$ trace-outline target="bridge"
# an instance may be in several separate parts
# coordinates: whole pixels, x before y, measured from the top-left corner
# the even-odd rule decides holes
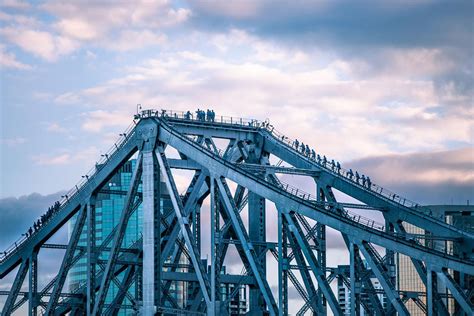
[[[10,276],[14,281],[11,288],[0,292],[6,299],[1,315],[9,315],[23,308],[31,315],[102,315],[135,314],[226,315],[237,314],[260,315],[288,315],[291,293],[297,293],[299,300],[298,315],[357,314],[362,310],[371,315],[410,315],[406,302],[412,301],[428,315],[473,314],[474,238],[472,227],[447,223],[439,214],[374,183],[367,177],[361,176],[277,131],[269,122],[213,115],[196,117],[188,112],[145,110],[135,116],[132,124],[87,175],[37,222],[34,227],[0,255],[0,280]],[[64,253],[58,273],[42,289],[38,288],[38,254],[43,249],[61,249]],[[347,266],[327,267],[326,234],[327,226],[341,233],[350,261]],[[122,203],[113,227],[106,236],[98,228],[97,211],[103,195],[119,195]],[[401,277],[396,267],[396,258],[400,254],[409,258],[425,290],[416,292],[400,290],[396,281]],[[134,160],[127,190],[113,190],[110,180]],[[70,237],[67,244],[53,244],[48,240],[70,222]],[[136,240],[125,242],[127,229],[133,218],[140,218],[141,228]],[[342,305],[333,283],[335,279],[349,290],[349,307]],[[71,286],[70,275],[79,262],[83,263],[83,279]],[[289,184],[291,177],[303,178],[315,186]],[[272,242],[266,224],[269,220],[276,224],[277,232]],[[240,261],[240,273],[225,268],[229,261]],[[190,175],[186,188],[180,189],[184,177],[176,178],[177,171]],[[337,192],[342,192],[356,202],[338,202]],[[370,214],[379,214],[380,222],[374,220],[377,216],[361,216],[360,210]],[[202,253],[208,247],[211,258],[203,258]],[[406,227],[417,227],[422,232],[412,233]]]

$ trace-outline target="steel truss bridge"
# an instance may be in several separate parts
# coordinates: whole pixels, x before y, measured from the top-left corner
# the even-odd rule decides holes
[[[357,315],[361,310],[374,315],[409,315],[406,301],[413,300],[427,315],[448,315],[447,299],[454,300],[459,314],[473,315],[473,290],[464,280],[474,275],[474,234],[468,230],[450,225],[424,208],[374,184],[367,185],[353,179],[351,172],[296,149],[293,141],[278,132],[267,122],[216,116],[213,120],[197,120],[182,112],[146,110],[136,115],[133,123],[111,150],[79,184],[64,197],[57,212],[34,233],[19,240],[0,256],[0,279],[10,276],[14,281],[11,289],[0,293],[7,296],[1,315],[9,315],[24,305],[30,314],[115,315],[122,309],[143,315],[165,314],[224,315],[229,313],[229,302],[237,290],[223,298],[220,286],[230,284],[248,289],[247,314],[252,315],[287,315],[289,308],[289,291],[297,292],[304,303],[297,314],[344,314],[330,283],[340,278],[350,291],[350,314]],[[116,172],[132,157],[136,157],[136,164],[118,223],[101,244],[96,244],[96,197]],[[422,294],[397,290],[396,252],[408,256],[426,289]],[[42,248],[63,249],[64,255],[58,274],[42,289],[38,288],[38,254]],[[326,267],[326,226],[341,232],[351,263],[345,268]],[[143,230],[141,238],[128,247],[122,247],[128,221],[140,204],[143,215]],[[87,261],[87,280],[72,292],[65,283],[70,269],[82,257]],[[67,245],[57,245],[46,242],[75,215],[76,220]],[[310,193],[281,181],[286,174],[306,177],[315,183],[316,190]],[[225,273],[223,267],[232,244],[243,267],[241,274]],[[178,168],[194,174],[184,194],[178,191],[173,173]],[[177,281],[187,288],[186,304],[179,304],[169,291]],[[266,221],[271,215],[278,224],[277,242],[267,242]],[[165,183],[172,205],[172,212],[160,212],[161,183]],[[201,234],[210,234],[210,258],[206,263],[201,257]],[[356,209],[382,213],[384,220],[382,224],[358,215]],[[209,197],[209,224],[201,231],[201,205]],[[336,189],[355,199],[358,203],[341,203],[336,200]],[[403,223],[408,223],[425,230],[425,234],[409,234]],[[118,290],[112,301],[106,299],[108,290],[113,284]],[[278,272],[267,272],[268,261],[277,261]],[[266,201],[274,202],[277,211],[267,215]],[[85,246],[78,243],[84,227],[88,227]],[[168,148],[173,148],[180,154],[171,159]],[[249,220],[243,220],[241,211],[247,207]],[[220,150],[216,143],[227,140],[227,146]],[[372,278],[379,280],[381,288],[374,288]],[[280,162],[271,164],[272,155]],[[270,287],[269,280],[278,286]],[[100,255],[108,252],[107,259]]]

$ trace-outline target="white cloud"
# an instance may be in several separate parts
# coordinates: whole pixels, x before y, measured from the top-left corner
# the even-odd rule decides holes
[[[86,131],[97,133],[101,132],[104,127],[117,126],[128,126],[131,122],[131,116],[129,113],[119,112],[109,112],[101,110],[90,112],[85,114],[85,120],[82,125],[82,129]]]
[[[99,157],[99,150],[95,146],[91,146],[75,152],[67,151],[54,154],[45,154],[33,155],[32,160],[38,165],[67,165],[80,162],[84,162],[88,164],[93,161]]]
[[[0,29],[0,34],[16,45],[26,51],[44,59],[50,61],[56,60],[59,56],[71,53],[73,51],[78,47],[78,43],[68,38],[60,36],[53,35],[50,33],[43,31],[39,31],[31,29],[18,28],[14,27],[7,27]]]
[[[97,39],[101,35],[102,35],[100,31],[87,21],[77,18],[73,18],[66,20],[62,20],[56,23],[55,26],[63,35],[71,37],[78,40],[90,40]]]
[[[71,53],[86,45],[105,48],[115,51],[124,51],[143,48],[152,45],[163,44],[167,37],[162,30],[179,24],[187,20],[192,13],[186,8],[173,8],[169,2],[158,0],[154,1],[144,0],[143,1],[109,2],[71,2],[49,1],[37,7],[52,15],[52,22],[38,21],[35,17],[18,14],[10,14],[0,11],[0,20],[8,22],[0,31],[0,35],[8,41],[25,51],[50,62],[56,61],[60,57]],[[19,7],[22,3],[15,1],[6,1],[3,5]],[[34,11],[38,14],[42,11]]]
[[[23,70],[29,70],[33,67],[29,65],[21,62],[17,60],[15,55],[6,51],[4,46],[0,44],[0,67],[11,68]]]
[[[197,104],[216,109],[217,114],[265,118],[270,118],[276,127],[292,138],[299,138],[329,156],[350,159],[385,153],[410,152],[421,150],[441,150],[451,141],[466,143],[472,142],[472,113],[461,115],[444,104],[442,93],[436,89],[429,77],[447,66],[436,65],[442,61],[436,52],[423,51],[418,54],[411,50],[406,51],[407,59],[413,61],[412,68],[423,59],[425,64],[419,72],[427,74],[418,78],[407,78],[405,69],[396,61],[403,57],[403,51],[398,51],[395,57],[387,61],[392,72],[386,71],[367,73],[366,66],[359,60],[344,60],[318,50],[316,61],[312,55],[304,54],[268,43],[238,30],[231,30],[228,34],[230,39],[236,38],[237,42],[226,41],[226,33],[216,37],[198,50],[171,51],[160,53],[156,57],[122,69],[123,75],[84,90],[70,92],[70,96],[79,103],[102,109],[107,106],[120,114],[120,119],[113,119],[124,126],[128,123],[137,103],[152,107],[163,108],[171,107],[182,110],[193,109]],[[91,116],[86,118],[83,128],[92,131],[99,131],[108,124],[100,122],[108,120]],[[220,45],[225,48],[216,56],[205,48]],[[238,60],[234,58],[233,50],[245,48]],[[286,62],[292,56],[296,56],[298,63]],[[191,35],[192,40],[198,40],[200,36]]]
[[[127,30],[120,33],[118,37],[109,40],[104,43],[105,47],[117,51],[126,51],[149,46],[158,45],[164,44],[167,38],[165,34],[157,34],[149,30],[135,31]]]
[[[47,131],[59,133],[63,133],[67,131],[67,129],[59,125],[58,123],[54,122],[52,123],[50,123],[47,127]]]

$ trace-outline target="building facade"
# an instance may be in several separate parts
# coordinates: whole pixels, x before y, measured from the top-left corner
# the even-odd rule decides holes
[[[474,206],[468,205],[430,205],[421,207],[432,212],[432,215],[441,219],[452,225],[474,233]],[[416,293],[426,293],[426,288],[415,269],[410,258],[401,254],[397,254],[397,264],[398,276],[397,283],[399,291],[405,291]],[[462,311],[454,299],[448,297],[448,293],[445,287],[438,281],[438,291],[445,294],[443,300],[450,314],[457,314]],[[457,273],[452,275],[456,282],[464,288],[474,288],[474,278],[467,275],[462,275]],[[412,316],[425,315],[425,312],[412,300],[408,300],[405,305]],[[429,233],[417,227],[404,222],[404,227],[408,233],[415,234],[427,234],[429,237]],[[442,247],[448,252],[459,253],[464,250],[454,248],[452,243],[449,242],[444,245],[436,244],[436,248]],[[426,298],[423,294],[417,298],[426,305]],[[474,303],[474,297],[471,290],[471,303]],[[431,242],[436,243],[436,241]]]

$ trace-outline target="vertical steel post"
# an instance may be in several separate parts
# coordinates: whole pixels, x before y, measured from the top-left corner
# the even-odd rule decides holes
[[[95,280],[96,270],[97,257],[96,248],[96,212],[95,208],[96,200],[96,196],[92,195],[89,201],[87,208],[87,233],[86,237],[87,241],[87,255],[86,259],[87,267],[87,281],[86,306],[87,304],[86,310],[87,316],[92,316],[94,306],[95,302],[95,290],[96,284]]]
[[[358,246],[351,242],[349,247],[350,253],[350,287],[351,285],[350,292],[350,305],[351,315],[360,315],[360,309],[358,287],[358,281],[356,261],[356,253],[358,253]]]
[[[249,192],[248,199],[248,210],[249,214],[248,218],[249,222],[249,234],[250,242],[266,242],[265,217],[265,199],[252,192]],[[254,288],[250,288],[249,295],[249,315],[262,315],[264,310],[266,310],[266,305],[260,290],[256,287]],[[258,264],[264,277],[266,274],[266,260],[265,256],[261,256],[263,250],[264,252],[266,247],[258,246],[254,246],[255,251],[259,259]]]
[[[215,271],[220,265],[217,261],[221,260],[216,255],[220,238],[218,231],[219,231],[219,214],[218,205],[215,182],[215,179],[212,175],[210,178],[210,209],[211,247],[211,260],[210,264],[211,268],[211,304],[212,310],[208,312],[208,315],[220,315],[220,302],[219,295],[220,291],[219,276],[220,271]]]
[[[279,209],[278,212],[278,270],[279,302],[279,316],[288,315],[288,271],[287,273],[288,265],[287,240],[287,226],[286,221],[281,211]]]
[[[29,281],[28,304],[29,304],[28,311],[28,316],[37,316],[37,304],[36,300],[37,296],[37,278],[38,274],[37,269],[38,268],[37,261],[37,257],[38,253],[37,250],[33,250],[29,260]]]
[[[319,243],[319,248],[317,251],[317,258],[322,270],[326,272],[326,226],[317,222],[317,239]],[[325,197],[324,192],[316,181],[316,189],[317,201],[322,202],[320,201],[325,201]],[[318,294],[323,305],[325,307],[327,306],[327,302],[318,284]],[[325,308],[325,313],[327,310]]]
[[[143,202],[143,282],[143,304],[142,315],[147,316],[155,315],[158,310],[161,299],[161,268],[160,264],[161,258],[161,221],[160,198],[160,171],[152,148],[150,148],[143,152],[143,171],[142,180]]]
[[[429,267],[427,269],[427,283],[426,287],[427,295],[427,300],[426,304],[427,308],[427,315],[430,316],[434,316],[433,301],[433,273]]]

